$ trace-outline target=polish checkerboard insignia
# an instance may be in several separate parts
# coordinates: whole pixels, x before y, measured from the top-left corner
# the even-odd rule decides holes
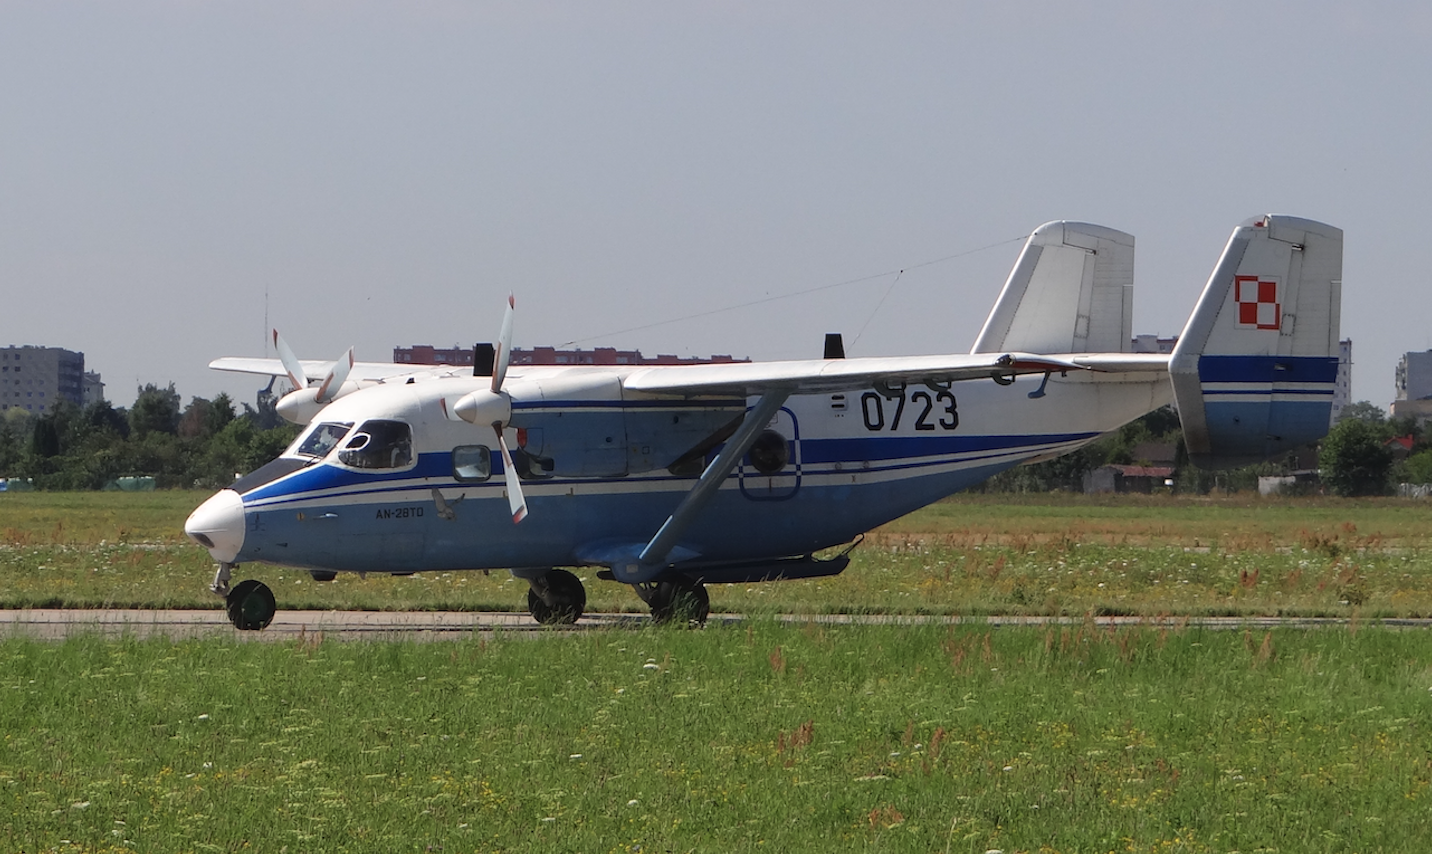
[[[1281,325],[1281,305],[1279,301],[1279,284],[1277,279],[1247,275],[1235,277],[1235,294],[1238,307],[1238,324],[1242,327],[1252,327],[1262,330],[1279,330]]]

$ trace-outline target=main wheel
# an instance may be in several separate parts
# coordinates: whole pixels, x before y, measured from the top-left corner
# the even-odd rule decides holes
[[[540,578],[529,582],[528,601],[529,612],[536,621],[545,625],[570,625],[576,623],[583,613],[586,602],[586,592],[581,582],[573,573],[560,569],[552,569]]]
[[[276,612],[276,600],[271,590],[264,583],[251,579],[239,582],[226,597],[226,607],[229,618],[238,630],[252,631],[262,630],[270,624]]]
[[[653,619],[657,624],[703,625],[709,617],[710,609],[709,594],[703,584],[683,576],[673,580],[665,580],[658,583],[649,601]]]

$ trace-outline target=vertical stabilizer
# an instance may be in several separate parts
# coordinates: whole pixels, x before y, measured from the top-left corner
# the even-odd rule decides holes
[[[976,353],[1010,352],[1053,353],[1129,352],[1131,337],[1134,236],[1089,223],[1058,221],[1039,226],[1027,241],[971,352]]]
[[[1171,355],[1170,372],[1188,449],[1195,463],[1208,467],[1227,467],[1266,459],[1320,438],[1327,433],[1337,372],[1343,244],[1342,230],[1325,224],[1288,216],[1270,215],[1246,221],[1235,229]]]

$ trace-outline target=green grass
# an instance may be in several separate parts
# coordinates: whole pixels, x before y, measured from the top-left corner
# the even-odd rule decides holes
[[[5,640],[0,655],[0,850],[111,852],[220,851],[837,851],[1004,852],[1421,851],[1432,819],[1432,635],[1370,628],[1252,633],[1199,630],[784,625],[759,620],[698,631],[610,630],[532,640],[499,637],[441,644],[197,641]]]
[[[850,568],[837,578],[767,584],[713,586],[713,608],[728,612],[1035,614],[1432,616],[1432,509],[1425,502],[1388,500],[1126,497],[1051,496],[962,496],[934,505],[875,532],[854,554]],[[204,493],[21,493],[0,497],[0,607],[220,607],[207,588],[214,567],[206,552],[181,537],[182,521]],[[306,572],[282,567],[245,565],[239,575],[267,582],[283,608],[521,610],[527,586],[502,572],[425,573],[406,578],[343,575],[333,584],[316,584]],[[645,610],[625,586],[599,582],[585,570],[591,611]]]

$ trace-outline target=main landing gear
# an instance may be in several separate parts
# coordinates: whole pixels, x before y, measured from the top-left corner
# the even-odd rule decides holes
[[[703,625],[710,615],[710,598],[704,584],[684,576],[676,576],[670,579],[634,585],[636,592],[650,607],[653,621],[659,624],[688,625]]]
[[[583,615],[586,603],[586,593],[581,581],[569,571],[560,569],[514,571],[515,575],[529,581],[528,611],[536,621],[545,625],[572,625]],[[653,621],[658,624],[703,625],[710,615],[710,599],[704,584],[682,575],[677,575],[662,580],[632,585],[638,595],[650,608]],[[608,580],[607,570],[598,575]]]
[[[586,593],[581,581],[571,572],[560,569],[552,569],[539,576],[528,578],[529,588],[527,600],[529,612],[536,621],[545,625],[570,625],[576,623],[583,613],[586,602]]]
[[[231,589],[229,584],[234,564],[220,563],[210,590],[225,598],[227,614],[232,624],[239,630],[252,631],[262,630],[270,624],[276,612],[276,600],[270,588],[261,582],[251,579],[241,581]]]

